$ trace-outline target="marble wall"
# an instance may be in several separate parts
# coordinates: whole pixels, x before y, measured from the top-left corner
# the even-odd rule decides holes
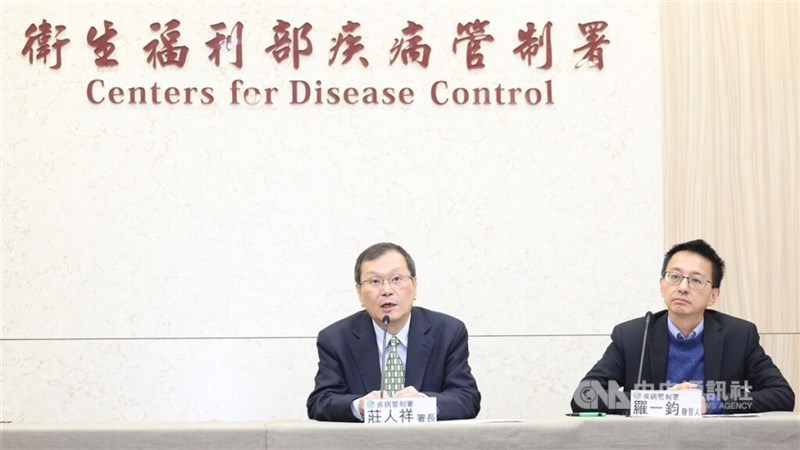
[[[471,364],[484,397],[481,417],[496,418],[566,413],[574,385],[601,355],[613,324],[660,308],[657,279],[665,241],[662,147],[661,36],[658,4],[594,3],[579,4],[273,4],[74,4],[2,4],[2,341],[0,345],[3,421],[183,421],[303,418],[316,367],[315,335],[322,327],[359,309],[351,272],[356,255],[378,240],[398,242],[415,256],[419,276],[418,305],[459,316],[470,328]],[[410,87],[416,98],[410,105],[291,104],[292,79],[329,87]],[[447,81],[449,89],[502,86],[552,90],[552,104],[436,105],[430,91],[437,81]],[[279,64],[263,50],[271,45],[275,19],[313,24],[314,52],[293,69],[290,59]],[[156,36],[147,26],[175,18],[181,20],[181,42],[191,47],[185,68],[150,66],[142,47]],[[213,87],[214,103],[112,104],[108,89]],[[21,55],[26,28],[43,20],[67,26],[60,70]],[[244,22],[244,68],[209,63],[205,42],[213,36],[209,24]],[[425,26],[420,34],[432,49],[429,67],[389,65],[389,49],[409,19]],[[466,70],[464,48],[451,52],[457,23],[485,19],[495,41],[482,44],[486,69]],[[328,64],[330,40],[347,20],[359,22],[369,66]],[[552,21],[552,69],[541,70],[542,53],[529,66],[514,53],[519,29],[534,21],[540,33],[546,21]],[[576,24],[595,20],[609,22],[603,69],[577,65],[583,39]],[[111,19],[117,30],[117,68],[97,68],[85,32]],[[278,87],[271,104],[232,104],[231,91],[236,79],[243,87]]]

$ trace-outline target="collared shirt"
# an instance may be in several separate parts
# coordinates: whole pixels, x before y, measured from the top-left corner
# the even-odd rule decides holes
[[[382,352],[381,350],[384,340],[384,334],[383,327],[378,325],[373,319],[372,324],[375,332],[376,342],[376,346],[379,351],[378,363],[380,368],[384,367],[381,358],[388,358],[391,348],[390,342],[391,335],[387,334],[386,339],[386,347]],[[397,347],[398,354],[405,368],[407,358],[409,333],[411,318],[411,313],[409,313],[409,317],[402,329],[395,335],[400,341]],[[358,410],[358,398],[351,403],[351,411],[358,420],[363,420],[363,417]],[[426,395],[420,394],[426,397]]]
[[[399,339],[400,343],[397,347],[398,354],[405,368],[408,346],[408,339],[411,319],[411,315],[409,313],[409,317],[402,329],[395,335]],[[376,341],[376,346],[380,350],[384,340],[384,336],[383,327],[376,324],[373,319],[372,324],[375,331]],[[382,353],[380,351],[378,361],[380,367],[384,367],[381,358],[388,359],[388,356],[391,351],[390,341],[393,336],[387,333],[386,338],[386,347]]]
[[[668,316],[668,329],[671,335],[675,337],[678,340],[690,340],[700,336],[704,329],[704,318],[700,321],[698,325],[690,332],[688,337],[684,337],[676,325],[672,321]]]

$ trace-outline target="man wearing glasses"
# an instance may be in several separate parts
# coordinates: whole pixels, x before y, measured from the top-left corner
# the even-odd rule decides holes
[[[364,250],[356,260],[355,269],[356,292],[364,309],[329,326],[320,332],[317,339],[319,362],[314,388],[307,401],[309,419],[333,421],[363,421],[365,400],[380,398],[382,382],[385,387],[384,398],[437,397],[438,420],[475,418],[480,409],[480,394],[468,363],[468,332],[463,322],[447,315],[415,306],[417,282],[414,260],[402,247],[389,243],[378,243]],[[385,366],[385,380],[381,378],[381,365]],[[388,332],[384,340],[384,325]]]
[[[612,341],[602,358],[586,375],[573,395],[571,405],[574,412],[594,410],[626,413],[627,402],[614,401],[616,387],[623,386],[626,393],[633,389],[695,389],[704,391],[702,406],[704,414],[760,412],[794,410],[795,395],[785,378],[759,344],[759,334],[754,324],[707,308],[715,304],[719,295],[725,265],[714,249],[701,239],[673,246],[664,256],[659,289],[667,309],[651,316],[641,371],[641,385],[636,387],[642,352],[646,319],[640,318],[617,325],[611,333]],[[597,392],[598,386],[602,387],[603,393]]]

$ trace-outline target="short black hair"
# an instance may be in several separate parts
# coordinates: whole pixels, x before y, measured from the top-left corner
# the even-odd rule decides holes
[[[364,261],[370,261],[376,259],[385,254],[391,251],[397,251],[404,257],[408,268],[412,277],[416,277],[416,271],[414,261],[408,252],[400,246],[392,243],[383,242],[375,244],[364,250],[357,258],[355,266],[355,280],[357,284],[361,282],[361,266]]]
[[[683,251],[688,251],[704,257],[712,263],[712,288],[719,288],[725,271],[725,263],[717,253],[708,243],[701,239],[691,241],[675,245],[665,254],[661,271],[662,277],[665,272],[670,259],[678,252]]]

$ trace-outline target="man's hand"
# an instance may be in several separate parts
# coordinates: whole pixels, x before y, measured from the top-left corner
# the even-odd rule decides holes
[[[396,392],[391,398],[413,398],[424,397],[421,393],[417,391],[415,387],[409,386],[401,390]]]
[[[375,390],[364,396],[359,399],[358,404],[358,410],[362,417],[364,416],[364,404],[366,399],[378,399],[381,397],[381,393],[379,390]]]
[[[384,395],[384,398],[415,398],[424,397],[424,395],[417,391],[415,387],[410,386],[396,392],[393,396],[389,397],[389,394]],[[360,414],[364,417],[364,408],[365,400],[370,399],[377,399],[381,398],[381,393],[378,389],[362,397],[358,401],[358,409]]]
[[[689,382],[684,382],[673,386],[668,390],[678,390],[701,391],[697,385],[693,383]],[[707,414],[707,406],[705,396],[701,395],[701,414]]]

